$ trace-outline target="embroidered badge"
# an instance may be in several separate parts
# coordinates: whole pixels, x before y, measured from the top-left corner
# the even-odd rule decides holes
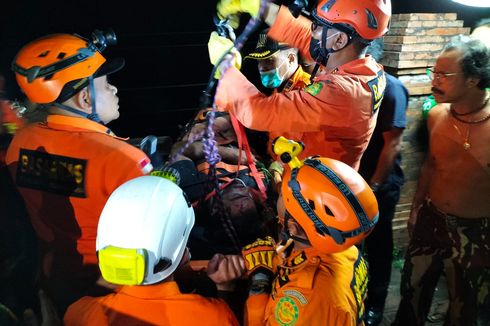
[[[301,305],[304,305],[308,303],[308,302],[304,295],[300,292],[296,290],[284,290],[283,293],[287,296],[292,297],[296,299],[300,302]]]
[[[299,315],[299,310],[294,300],[288,297],[282,297],[277,303],[275,309],[275,318],[278,323],[283,326],[291,326],[295,324],[298,319]]]
[[[19,156],[19,163],[16,176],[16,182],[18,186],[73,197],[86,198],[85,178],[87,161],[83,159],[51,154],[44,152],[24,149],[20,149]]]
[[[354,295],[358,310],[358,318],[357,320],[359,324],[364,318],[364,312],[365,314],[364,305],[364,300],[366,296],[367,291],[368,273],[368,267],[366,261],[360,256],[359,256],[354,266],[354,273],[353,278],[351,282],[351,289]]]
[[[321,82],[317,82],[319,83],[314,83],[308,86],[304,89],[305,91],[313,96],[315,96],[320,92],[323,87],[323,83]]]
[[[381,70],[380,70],[375,78],[367,82],[372,94],[372,110],[373,114],[378,110],[381,104],[385,90],[386,86],[386,77],[383,71]]]

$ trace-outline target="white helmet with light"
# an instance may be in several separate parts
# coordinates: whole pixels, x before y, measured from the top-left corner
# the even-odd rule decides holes
[[[104,279],[113,284],[136,285],[153,284],[163,280],[172,274],[179,265],[185,251],[189,235],[195,220],[194,211],[187,201],[181,188],[169,180],[154,176],[143,176],[124,183],[111,194],[102,212],[98,226],[96,246],[99,259],[99,265]]]

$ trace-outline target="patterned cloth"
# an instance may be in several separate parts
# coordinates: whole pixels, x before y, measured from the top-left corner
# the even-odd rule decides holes
[[[490,217],[485,217],[473,219],[462,218],[442,212],[428,199],[420,209],[413,235],[408,248],[405,265],[402,273],[401,292],[403,298],[399,307],[394,325],[424,325],[431,303],[435,287],[442,272],[446,275],[450,297],[450,305],[446,319],[446,325],[490,325],[490,240],[489,233]]]

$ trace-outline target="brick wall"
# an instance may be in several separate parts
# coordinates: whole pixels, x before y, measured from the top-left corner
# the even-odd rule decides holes
[[[404,133],[402,143],[403,167],[406,179],[393,223],[393,229],[396,246],[402,250],[407,246],[408,235],[406,231],[406,222],[408,218],[412,198],[416,189],[419,170],[425,156],[426,142],[426,135],[425,122],[422,118],[421,113],[422,103],[431,92],[431,84],[425,73],[426,69],[433,66],[436,58],[449,39],[455,35],[469,33],[469,28],[465,28],[463,20],[457,20],[456,13],[413,13],[409,14],[393,14],[390,31],[384,38],[384,56],[381,62],[384,66],[386,71],[399,78],[409,91],[410,96],[407,114],[407,127]]]

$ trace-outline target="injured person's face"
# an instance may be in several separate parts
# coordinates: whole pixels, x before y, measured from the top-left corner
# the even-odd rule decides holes
[[[231,218],[258,214],[257,209],[254,199],[247,186],[239,179],[234,179],[230,185],[226,187],[223,191],[223,203],[225,208],[228,209]]]

